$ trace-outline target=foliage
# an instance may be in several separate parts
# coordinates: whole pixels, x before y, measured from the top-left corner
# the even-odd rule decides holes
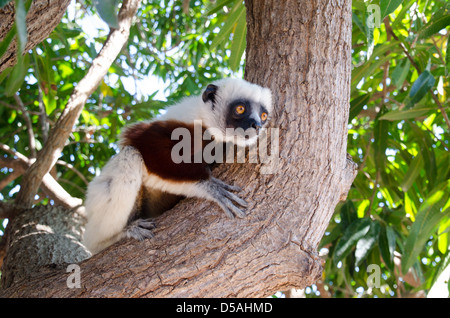
[[[403,296],[430,288],[440,273],[449,263],[450,190],[449,121],[445,112],[448,108],[449,28],[449,4],[444,0],[401,0],[364,2],[353,1],[352,75],[348,145],[348,152],[359,165],[359,171],[346,202],[339,204],[320,246],[322,255],[326,260],[323,279],[306,290],[309,297],[380,297]],[[120,130],[126,122],[152,118],[169,103],[192,92],[196,93],[209,81],[238,71],[242,75],[246,33],[245,10],[242,0],[191,0],[186,8],[186,1],[149,0],[142,3],[127,44],[100,86],[90,98],[52,174],[71,195],[83,198],[87,184],[117,149],[115,144]],[[48,38],[23,57],[16,66],[0,74],[0,143],[30,158],[45,144],[47,134],[64,108],[73,89],[83,76],[107,36],[108,26],[115,27],[114,1],[79,1],[69,9],[62,22]],[[0,188],[0,199],[13,201],[21,179],[17,177]],[[382,272],[381,288],[368,287],[369,264],[378,264]],[[0,43],[0,55],[14,35],[26,42],[23,36],[23,21],[18,16],[14,30]],[[101,31],[91,33],[92,16],[97,16],[97,11],[107,23]],[[149,74],[164,81],[166,100],[158,100],[157,84]],[[52,204],[51,198],[40,192],[36,198],[36,204]],[[13,169],[5,167],[0,169],[0,183],[12,174]],[[15,0],[26,11],[31,1]],[[11,155],[1,150],[3,158],[12,159]],[[406,279],[409,270],[413,279]]]
[[[449,54],[449,4],[445,1],[405,1],[353,2],[352,60],[353,64],[349,124],[348,151],[359,166],[359,171],[346,202],[338,206],[321,245],[327,258],[321,291],[333,297],[368,296],[387,297],[413,294],[422,289],[429,290],[439,274],[449,263],[449,249],[448,232],[450,224],[450,179],[449,137],[450,123],[445,112],[448,108],[449,84],[448,80]],[[370,288],[367,283],[370,274],[367,270],[370,264],[380,265],[382,277],[380,288]],[[373,18],[370,4],[380,4],[381,17],[379,27]],[[409,269],[412,273],[412,279],[406,281],[405,276]]]

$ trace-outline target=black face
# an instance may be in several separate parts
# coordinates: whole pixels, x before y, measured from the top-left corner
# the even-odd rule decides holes
[[[248,101],[249,100],[237,100],[228,105],[228,111],[226,117],[226,128],[241,128],[245,130],[253,128],[257,132],[266,122],[268,118],[268,111],[263,105]]]

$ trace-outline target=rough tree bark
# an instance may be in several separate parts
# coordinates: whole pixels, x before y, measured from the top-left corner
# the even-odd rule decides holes
[[[243,188],[242,196],[249,202],[248,215],[245,219],[228,219],[216,205],[201,200],[187,199],[157,219],[154,238],[143,242],[123,241],[79,264],[81,269],[81,288],[69,289],[65,283],[69,274],[64,269],[49,271],[15,284],[1,292],[1,296],[85,297],[261,297],[270,295],[277,291],[308,286],[320,277],[322,269],[317,253],[317,247],[339,200],[345,197],[356,173],[356,168],[346,155],[347,122],[348,117],[351,64],[351,1],[304,1],[246,0],[248,26],[246,79],[271,88],[274,94],[275,111],[270,126],[280,128],[279,158],[273,174],[261,174],[261,164],[222,164],[212,173],[227,182],[237,184]]]
[[[59,23],[71,0],[55,0],[51,1],[45,0],[34,0],[31,5],[26,17],[28,40],[25,48],[25,52],[33,48],[38,44],[49,36],[49,35]],[[14,1],[13,1],[0,10],[0,39],[4,39],[6,35],[14,24]],[[16,40],[14,39],[9,46],[7,50],[0,58],[0,73],[8,67],[13,66],[16,62]]]

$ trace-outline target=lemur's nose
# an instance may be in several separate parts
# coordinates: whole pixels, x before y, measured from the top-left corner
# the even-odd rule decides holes
[[[251,125],[251,127],[257,130],[263,126],[260,125],[262,124],[256,121],[253,121]]]

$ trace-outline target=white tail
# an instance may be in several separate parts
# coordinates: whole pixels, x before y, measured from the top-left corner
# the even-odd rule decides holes
[[[140,152],[133,147],[127,146],[121,150],[121,152],[112,158],[103,169],[100,175],[94,178],[88,187],[85,204],[88,221],[85,229],[84,240],[85,246],[94,254],[100,251],[124,237],[123,230],[127,223],[134,209],[136,200],[142,183],[142,177],[143,161]]]

